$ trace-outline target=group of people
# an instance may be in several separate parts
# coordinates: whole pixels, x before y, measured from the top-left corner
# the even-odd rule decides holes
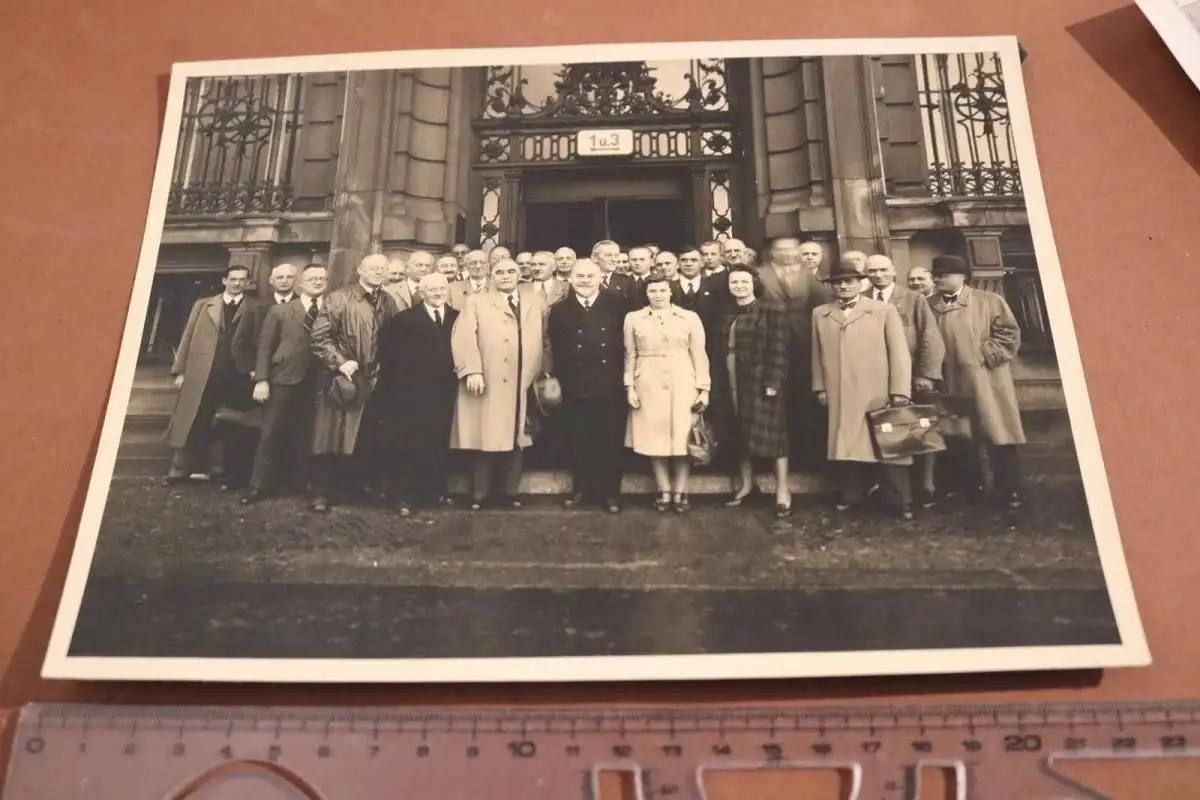
[[[756,253],[733,238],[671,253],[652,244],[624,249],[614,241],[597,242],[585,259],[568,249],[516,254],[499,245],[486,252],[457,244],[449,254],[412,253],[402,262],[379,253],[364,256],[350,285],[328,292],[326,267],[279,265],[271,273],[271,297],[247,297],[248,270],[231,266],[221,295],[200,299],[192,310],[172,370],[181,393],[167,435],[175,450],[167,483],[180,483],[204,472],[214,433],[223,441],[223,487],[245,490],[240,502],[251,504],[288,486],[309,493],[313,510],[323,512],[348,492],[378,486],[405,517],[422,507],[454,505],[446,488],[452,452],[468,454],[469,508],[519,508],[525,452],[550,429],[566,443],[573,479],[566,507],[594,505],[619,514],[627,449],[649,459],[657,490],[655,509],[683,513],[690,510],[688,438],[698,417],[711,422],[720,454],[736,478],[726,506],[743,506],[759,495],[754,464],[765,459],[775,467],[773,510],[780,519],[791,515],[790,469],[830,469],[841,511],[875,498],[905,520],[950,492],[983,492],[1015,508],[1022,502],[1017,447],[1025,441],[1010,366],[1021,342],[1018,324],[1002,295],[970,287],[968,263],[954,255],[937,256],[929,268],[912,268],[902,287],[888,256],[848,252],[826,269],[823,245],[785,236],[774,241],[761,264]],[[883,460],[872,439],[867,412],[914,403],[939,403],[952,448],[937,456]]]

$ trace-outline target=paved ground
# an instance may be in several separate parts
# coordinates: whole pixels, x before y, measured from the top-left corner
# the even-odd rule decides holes
[[[1030,483],[1031,505],[1019,514],[963,506],[940,509],[909,523],[868,515],[840,515],[811,498],[799,503],[793,520],[776,522],[767,510],[728,510],[701,498],[690,516],[661,515],[637,501],[621,516],[559,510],[556,498],[538,498],[520,512],[434,512],[403,520],[385,509],[341,507],[326,516],[312,516],[298,499],[283,498],[247,508],[210,486],[163,489],[149,480],[120,480],[113,486],[73,649],[76,654],[338,657],[399,657],[718,652],[1105,643],[1117,641],[1081,488],[1075,477],[1033,476]]]

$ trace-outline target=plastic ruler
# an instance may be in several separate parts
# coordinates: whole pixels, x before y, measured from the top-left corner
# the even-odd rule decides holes
[[[669,708],[315,708],[149,707],[32,704],[22,709],[13,726],[12,751],[2,798],[7,800],[180,800],[184,798],[350,800],[473,798],[577,800],[581,798],[714,798],[721,778],[838,769],[849,789],[841,796],[864,800],[910,800],[927,797],[921,783],[934,773],[953,775],[955,789],[945,797],[1032,800],[1107,797],[1067,776],[1069,761],[1086,759],[1167,760],[1200,756],[1200,702],[1139,704],[853,707],[797,707],[685,706]],[[628,784],[623,795],[602,789],[612,777]],[[747,789],[743,796],[768,797],[768,791]]]

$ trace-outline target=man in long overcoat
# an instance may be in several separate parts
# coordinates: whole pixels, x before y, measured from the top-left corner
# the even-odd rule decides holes
[[[244,294],[251,275],[245,266],[230,266],[223,279],[224,291],[220,294],[199,299],[192,307],[171,370],[179,396],[165,435],[173,453],[165,484],[183,483],[195,470],[206,469],[216,411],[223,406],[246,410],[252,405],[250,378],[255,356],[254,348],[238,349],[234,343],[251,339],[238,336],[239,328],[252,326],[256,310],[256,300]],[[225,476],[227,489],[249,471],[249,462],[253,455],[253,445],[243,446],[244,433],[238,426],[226,425],[223,436]]]
[[[460,312],[448,306],[448,282],[442,274],[432,273],[421,278],[418,304],[393,316],[380,328],[378,350],[379,374],[367,415],[375,426],[371,438],[385,459],[399,514],[409,516],[414,509],[435,504],[449,505],[446,482],[450,437],[458,385],[451,348],[451,332]]]
[[[469,295],[452,331],[451,344],[456,374],[459,379],[450,447],[474,452],[472,475],[472,509],[479,509],[494,496],[492,482],[497,470],[504,476],[499,503],[516,509],[522,506],[518,494],[523,462],[523,450],[533,442],[527,428],[529,390],[542,371],[544,352],[546,307],[536,292],[518,291],[520,269],[512,259],[502,259],[491,267],[489,292]]]
[[[871,288],[863,294],[875,300],[892,304],[900,314],[913,363],[913,393],[918,403],[931,398],[936,385],[941,381],[945,347],[936,319],[924,295],[896,283],[896,267],[889,257],[884,255],[872,255],[865,260],[865,271]],[[934,486],[932,481],[935,457],[932,453],[915,457],[913,480],[914,488],[921,496],[922,505],[933,505]]]
[[[827,455],[837,472],[840,498],[839,510],[845,510],[861,501],[866,489],[873,484],[876,470],[882,471],[880,484],[885,496],[905,519],[911,518],[911,490],[908,471],[912,458],[880,461],[873,446],[867,413],[891,405],[908,405],[911,395],[912,363],[899,314],[893,305],[861,296],[862,273],[846,262],[838,264],[826,279],[834,288],[837,300],[814,309],[812,321],[813,345],[812,387],[818,403],[828,409],[829,427]]]
[[[995,491],[1009,506],[1015,508],[1021,505],[1020,475],[1018,447],[1026,441],[1010,365],[1019,351],[1021,340],[1020,328],[1007,302],[999,294],[966,286],[971,271],[964,259],[952,255],[936,256],[931,267],[937,290],[930,304],[946,346],[943,374],[944,392],[952,411],[967,419],[976,448],[956,448],[943,460],[956,474],[972,481],[972,489],[982,488],[985,483],[979,447],[985,448],[993,469]]]
[[[788,372],[789,434],[793,463],[803,469],[817,470],[824,466],[826,433],[824,411],[814,404],[811,386],[813,373],[812,358],[812,314],[815,307],[832,300],[832,293],[821,283],[817,270],[801,262],[799,241],[793,237],[780,237],[771,244],[768,263],[759,268],[758,275],[762,285],[761,306],[780,315],[786,320],[790,330],[789,345],[790,362]],[[733,252],[744,252],[744,244],[740,249]]]
[[[242,499],[243,504],[252,504],[272,493],[284,479],[291,479],[295,489],[302,490],[307,479],[307,468],[311,451],[316,367],[311,344],[311,330],[319,313],[327,281],[327,270],[323,265],[314,263],[306,266],[300,276],[300,296],[289,302],[269,306],[259,335],[255,371],[254,399],[263,405],[263,423],[247,494]]]
[[[313,351],[320,363],[314,424],[312,473],[313,509],[321,513],[329,508],[335,475],[339,465],[347,466],[348,456],[358,456],[354,465],[363,484],[372,479],[374,470],[368,459],[371,450],[363,447],[359,435],[365,407],[377,376],[377,337],[380,326],[397,311],[394,298],[381,288],[386,282],[389,258],[382,254],[372,254],[363,258],[357,267],[357,282],[329,294],[314,323],[311,334]]]

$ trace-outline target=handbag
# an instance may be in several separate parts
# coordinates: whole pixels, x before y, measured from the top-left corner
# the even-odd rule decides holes
[[[867,412],[867,416],[876,456],[883,461],[906,458],[918,455],[941,452],[948,449],[939,428],[939,416],[934,405],[909,405],[904,406],[891,406]]]
[[[716,441],[713,430],[704,413],[698,413],[694,420],[688,436],[687,445],[687,452],[694,464],[703,466],[711,463],[716,449]]]

